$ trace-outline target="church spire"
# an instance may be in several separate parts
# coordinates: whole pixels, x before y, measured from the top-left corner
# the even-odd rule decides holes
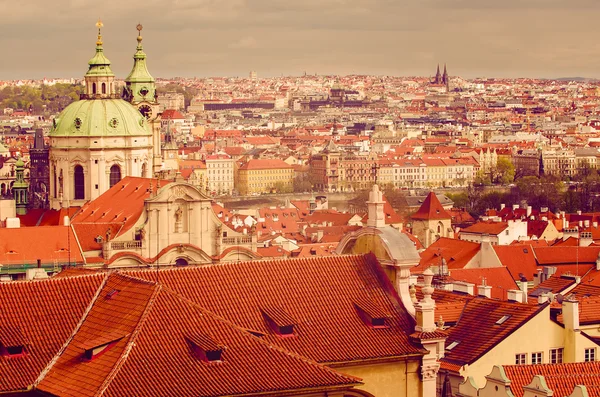
[[[154,102],[155,94],[155,81],[148,71],[146,61],[146,55],[143,50],[141,32],[143,27],[140,23],[136,27],[138,33],[137,40],[138,44],[134,56],[134,64],[131,71],[125,80],[126,84],[126,88],[124,98],[135,104],[143,101]]]
[[[87,97],[91,99],[104,98],[109,98],[113,92],[115,76],[110,67],[110,62],[104,54],[103,47],[103,43],[101,31],[103,24],[100,18],[96,24],[98,30],[98,34],[96,44],[96,54],[88,61],[89,69],[85,75],[86,89]]]

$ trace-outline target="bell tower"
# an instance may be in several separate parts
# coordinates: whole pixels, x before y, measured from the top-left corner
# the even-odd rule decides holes
[[[145,116],[152,133],[152,166],[151,170],[147,170],[143,177],[153,177],[161,168],[162,163],[160,134],[161,118],[160,106],[157,100],[158,96],[157,94],[155,80],[150,74],[147,68],[146,59],[146,55],[143,50],[141,33],[143,26],[139,23],[136,27],[138,32],[137,41],[137,47],[134,56],[134,64],[131,71],[125,80],[126,85],[123,91],[123,99],[130,102],[133,105]]]

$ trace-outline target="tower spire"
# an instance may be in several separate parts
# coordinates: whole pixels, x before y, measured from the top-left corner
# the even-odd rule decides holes
[[[101,29],[104,26],[100,18],[95,25],[98,29],[98,34],[96,44],[96,53],[88,63],[89,68],[85,76],[86,88],[86,93],[88,98],[96,99],[99,98],[110,98],[114,89],[114,74],[110,67],[110,62],[103,53],[103,42]]]

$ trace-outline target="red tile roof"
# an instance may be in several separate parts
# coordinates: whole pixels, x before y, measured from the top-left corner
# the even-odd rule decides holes
[[[363,256],[339,256],[252,262],[177,269],[167,269],[157,272],[135,271],[132,275],[153,280],[157,278],[165,285],[185,297],[217,314],[233,320],[239,326],[265,334],[265,340],[321,363],[342,362],[420,354],[421,350],[410,343],[407,336],[413,332],[414,321],[402,305],[393,287],[374,256],[370,254]],[[266,323],[259,309],[268,306],[280,306],[298,322],[294,325],[295,338],[282,338],[273,333]],[[387,328],[375,329],[365,325],[352,304],[359,299],[368,299],[386,310],[390,315]],[[227,294],[222,288],[227,285]]]
[[[460,233],[484,234],[493,235],[497,235],[501,233],[508,228],[508,224],[504,222],[497,222],[481,221],[483,222],[478,222],[466,228],[461,229]]]
[[[491,295],[492,299],[507,300],[506,291],[509,290],[519,289],[511,272],[505,267],[495,267],[493,268],[479,268],[457,269],[450,270],[450,276],[453,280],[466,282],[474,284],[478,286],[482,284],[484,278],[486,285],[491,286]]]
[[[533,280],[534,275],[537,274],[538,266],[535,257],[533,248],[529,245],[511,245],[507,246],[492,246],[501,263],[508,268],[515,279],[519,279],[519,275],[523,274],[529,281]]]
[[[446,261],[448,269],[463,269],[473,257],[478,254],[480,247],[479,243],[442,237],[436,241],[424,251],[420,253],[421,259],[418,266],[412,267],[411,272],[416,273],[422,272],[431,266],[440,266],[442,258]]]
[[[144,210],[144,202],[150,195],[149,189],[151,183],[156,191],[158,184],[158,180],[154,179],[134,177],[125,177],[111,188],[96,199],[86,203],[74,217],[72,223],[76,229],[78,238],[84,250],[93,249],[100,249],[94,239],[99,235],[105,238],[106,230],[110,227],[112,233],[118,228],[116,234],[111,234],[112,239],[130,230],[139,218]],[[105,224],[101,227],[95,227],[99,224]],[[169,183],[163,180],[162,184]]]
[[[553,246],[551,247],[538,247],[534,248],[535,255],[539,264],[542,265],[552,265],[575,264],[594,264],[598,258],[600,253],[600,247],[598,246],[579,247],[563,246]]]
[[[72,338],[37,386],[38,390],[58,396],[114,396],[135,395],[140,397],[162,395],[187,396],[230,396],[304,389],[340,387],[347,388],[359,383],[357,378],[345,376],[271,344],[255,336],[178,295],[161,285],[120,274],[111,274],[94,301],[91,309]],[[200,356],[197,349],[222,349],[221,361],[208,363]],[[102,353],[90,360],[84,358],[84,351],[110,343]]]
[[[292,169],[293,167],[282,160],[278,159],[250,159],[240,167],[239,166],[239,170],[256,170],[279,169]]]
[[[454,342],[459,342],[453,349],[447,350],[442,361],[458,365],[472,364],[474,362],[540,312],[548,305],[532,305],[500,301],[483,298],[474,298],[466,304],[457,325],[449,329],[449,336],[446,342],[446,348]],[[504,316],[511,316],[499,326],[495,323]],[[475,328],[478,332],[472,332]]]
[[[450,215],[442,206],[439,200],[434,192],[430,192],[419,209],[411,218],[418,220],[434,220],[451,219]]]
[[[36,227],[27,227],[11,229],[4,228],[0,228],[0,264],[4,265],[3,271],[9,271],[11,266],[36,265],[39,258],[43,265],[66,264],[83,264],[84,260],[73,231],[69,226],[38,226]]]
[[[0,358],[0,392],[23,390],[34,383],[42,371],[59,351],[79,322],[96,291],[106,276],[100,274],[75,277],[4,283],[0,283],[0,328],[17,330],[23,337],[25,348],[25,356],[6,359]]]
[[[600,362],[586,362],[582,363],[545,364],[531,365],[507,365],[503,366],[507,378],[511,380],[510,388],[515,397],[523,397],[523,387],[531,383],[534,376],[539,375],[544,376],[548,387],[553,391],[555,396],[567,396],[571,394],[576,385],[596,386],[600,385]]]

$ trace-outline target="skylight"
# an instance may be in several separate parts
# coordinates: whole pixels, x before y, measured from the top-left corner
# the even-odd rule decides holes
[[[448,351],[449,351],[456,347],[460,342],[461,341],[455,341],[453,342],[449,345],[446,347],[447,352]]]
[[[511,316],[512,315],[505,315],[495,322],[496,325],[501,325],[508,320]]]

